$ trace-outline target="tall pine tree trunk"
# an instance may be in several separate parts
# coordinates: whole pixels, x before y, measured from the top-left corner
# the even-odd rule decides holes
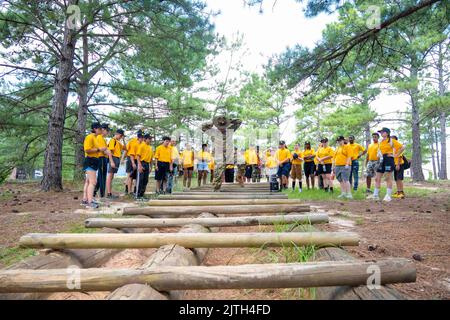
[[[412,177],[414,181],[423,181],[425,180],[422,168],[422,151],[421,147],[420,124],[420,111],[418,99],[418,92],[417,81],[413,88],[411,88],[410,95],[411,102],[412,122],[412,160],[411,169]],[[413,62],[411,68],[411,80],[417,80],[418,75],[418,71]]]
[[[84,179],[83,165],[84,157],[84,150],[83,146],[84,138],[86,132],[86,128],[88,108],[87,104],[88,96],[88,92],[89,72],[88,70],[89,58],[87,31],[87,27],[83,29],[82,37],[83,47],[83,65],[82,74],[79,80],[78,89],[78,114],[77,133],[75,139],[75,157],[74,180],[80,181]]]
[[[64,35],[63,42],[60,49],[61,54],[60,58],[58,71],[55,79],[53,103],[48,125],[47,141],[44,159],[43,178],[41,185],[42,191],[62,191],[62,154],[64,127],[67,103],[70,83],[70,79],[73,69],[73,63],[76,41],[75,32],[65,24],[64,29]],[[69,0],[68,5],[74,4],[77,1]]]
[[[448,180],[447,173],[447,150],[446,152],[447,147],[446,142],[447,138],[446,131],[446,122],[447,116],[446,111],[442,110],[439,116],[440,130],[440,145],[441,157],[439,175],[439,179],[444,180]],[[443,43],[440,43],[439,46],[438,71],[439,90],[439,94],[442,98],[445,94],[444,72],[443,61],[444,57],[443,52],[444,48],[443,47]]]

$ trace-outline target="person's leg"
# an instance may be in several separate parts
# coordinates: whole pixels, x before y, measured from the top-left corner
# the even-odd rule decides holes
[[[354,160],[352,163],[352,168],[354,180],[353,185],[354,190],[356,191],[358,189],[359,181],[359,162],[358,160]]]
[[[198,170],[197,173],[198,186],[200,187],[201,186],[202,176],[202,170]]]
[[[89,181],[87,171],[85,174],[85,181],[83,189],[83,201],[89,202],[88,201],[88,191]]]
[[[203,171],[203,177],[202,175],[203,179],[203,185],[206,185],[207,183],[207,177],[208,171],[206,170]]]
[[[141,175],[142,177],[140,183],[140,188],[139,197],[144,197],[148,183],[149,173],[149,166],[148,164],[144,164],[144,171]]]
[[[366,177],[366,182],[367,190],[370,190],[371,188],[371,186],[372,178],[369,176]]]
[[[186,188],[187,179],[188,175],[187,168],[184,168],[183,173],[183,187]]]
[[[96,171],[90,170],[88,171],[87,172],[88,185],[87,192],[87,199],[89,204],[91,204],[93,200],[94,196],[94,190],[97,184]]]
[[[174,172],[167,171],[166,174],[166,179],[167,183],[166,190],[167,193],[171,193],[173,186],[174,176]]]
[[[114,173],[113,172],[109,172],[107,176],[106,185],[106,189],[107,195],[111,195],[112,193],[112,182],[114,177]]]
[[[214,179],[214,170],[210,170],[210,184],[212,184]]]

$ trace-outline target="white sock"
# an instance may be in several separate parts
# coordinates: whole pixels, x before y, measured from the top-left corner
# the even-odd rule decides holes
[[[392,194],[392,189],[389,189],[388,187],[387,191],[387,195],[390,197]]]
[[[375,186],[373,194],[374,196],[378,196],[379,194],[379,188],[376,188]]]

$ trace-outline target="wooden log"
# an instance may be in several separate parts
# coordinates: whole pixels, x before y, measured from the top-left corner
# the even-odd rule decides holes
[[[380,284],[416,282],[416,270],[413,262],[407,259],[399,258],[389,258],[376,261],[330,261],[299,263],[267,264],[240,265],[234,266],[172,266],[168,265],[138,269],[80,269],[80,286],[78,291],[108,291],[127,284],[133,283],[148,284],[159,291],[179,290],[220,289],[249,289],[272,288],[301,288],[339,286],[353,286],[366,285],[371,274],[368,270],[374,267],[380,268]],[[74,291],[67,286],[68,275],[65,269],[51,270],[7,270],[0,272],[0,292],[24,292],[43,291],[47,292]]]
[[[177,234],[165,233],[137,234],[38,234],[28,234],[21,237],[19,242],[21,247],[36,248],[52,248],[56,249],[77,248],[83,249],[102,248],[155,248],[169,244],[176,244],[188,248],[217,248],[234,247],[291,246],[314,245],[321,247],[334,246],[346,246],[358,245],[359,241],[359,237],[356,233],[344,232],[302,232],[288,233],[216,233],[212,234],[190,233]]]
[[[222,199],[288,199],[287,195],[283,194],[271,195],[262,195],[258,194],[252,195],[237,195],[221,193],[208,194],[196,193],[189,193],[191,194],[185,193],[187,194],[182,194],[162,195],[158,196],[158,200],[199,200]]]
[[[348,284],[343,284],[339,285],[316,288],[316,298],[322,300],[405,300],[406,297],[393,288],[388,286],[383,286],[380,288],[371,290],[365,285],[355,286],[357,285],[351,286]],[[315,252],[315,260],[318,261],[336,262],[345,261],[358,261],[344,250],[340,248],[324,248]],[[410,273],[412,283],[416,280],[412,278],[412,272],[411,275]],[[381,273],[381,277],[385,276],[383,270]]]
[[[305,205],[305,201],[296,199],[216,199],[212,200],[151,200],[146,204],[149,206],[199,206],[238,205],[248,205],[279,204],[285,205],[290,204],[294,204]]]
[[[132,218],[90,218],[85,221],[85,227],[90,228],[108,227],[111,228],[154,228],[177,227],[192,224],[197,224],[206,227],[228,227],[262,225],[270,225],[284,223],[289,224],[293,223],[297,224],[310,223],[310,224],[325,223],[329,221],[328,215],[324,214],[318,214],[298,215],[290,214],[289,215],[263,216],[224,217],[208,218],[168,218],[164,219]]]
[[[225,192],[203,191],[188,191],[184,192],[174,192],[170,195],[202,195],[202,196],[206,195],[219,196],[223,197],[232,195],[233,196],[240,196],[242,197],[247,196],[255,198],[269,199],[272,198],[288,198],[287,194],[283,193],[276,192],[272,193],[266,192]],[[161,195],[157,198],[167,196],[169,195]]]
[[[169,300],[168,296],[154,289],[150,286],[145,284],[131,283],[132,284],[127,284],[118,288],[111,293],[105,298],[108,300]]]
[[[286,205],[251,205],[243,206],[239,205],[219,206],[196,206],[174,207],[161,206],[159,207],[130,207],[124,208],[123,215],[165,215],[172,215],[176,216],[183,215],[197,215],[206,212],[217,214],[241,214],[264,213],[281,213],[304,212],[310,212],[310,206],[301,204],[288,204]]]
[[[171,266],[189,266],[201,264],[206,253],[205,249],[190,250],[174,244],[160,247],[146,262],[142,267],[143,268]],[[132,298],[137,295],[139,296],[146,295],[148,291],[146,288],[135,288],[136,292],[131,297],[126,294],[130,291],[128,290],[123,291],[123,287],[117,290],[116,290],[109,295],[106,299],[113,300],[127,300]],[[183,227],[179,232],[209,232],[209,229],[197,226],[197,225]],[[163,297],[168,297],[171,299],[181,299],[185,293],[184,291],[177,291],[174,290],[164,293]],[[154,291],[150,291],[151,299],[156,300],[161,300],[162,298],[154,295]],[[199,216],[211,218],[214,215],[208,214],[203,214]],[[142,289],[143,293],[139,293]]]

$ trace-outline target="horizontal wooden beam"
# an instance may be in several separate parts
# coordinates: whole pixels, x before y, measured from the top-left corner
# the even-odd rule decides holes
[[[272,288],[300,288],[332,286],[355,286],[373,284],[369,278],[375,270],[379,271],[380,279],[380,284],[414,282],[416,278],[416,270],[413,262],[406,259],[396,259],[392,258],[375,261],[346,261],[280,264],[265,264],[226,266],[174,266],[152,267],[141,269],[81,269],[70,272],[66,269],[30,270],[0,270],[0,292],[35,292],[92,291],[110,291],[128,284],[146,284],[159,291],[179,290],[218,289],[249,289]]]
[[[359,237],[356,233],[346,232],[288,232],[284,233],[215,233],[211,234],[197,233],[160,233],[138,234],[101,234],[97,233],[87,234],[50,234],[42,233],[28,234],[21,237],[19,242],[21,247],[34,248],[51,248],[55,249],[78,248],[82,249],[99,248],[157,248],[164,245],[171,244],[176,244],[188,248],[264,247],[294,246],[313,245],[320,247],[335,246],[357,246],[359,243]]]
[[[264,213],[280,213],[303,212],[310,212],[310,205],[297,204],[293,205],[288,204],[286,205],[248,205],[244,206],[240,205],[216,206],[182,206],[180,207],[176,206],[170,207],[166,206],[152,207],[130,207],[124,208],[123,213],[125,215],[173,215],[177,216],[182,215],[197,215],[206,212],[214,214],[241,214]]]
[[[216,193],[213,192],[209,193],[185,192],[187,193],[175,193],[168,195],[159,195],[157,199],[159,200],[176,199],[207,199],[205,200],[214,199],[288,199],[288,196],[285,194],[280,194],[280,193],[272,195],[250,194],[238,194]]]
[[[205,227],[228,227],[262,225],[285,224],[302,224],[306,223],[310,224],[325,223],[329,221],[328,215],[324,214],[312,214],[308,215],[288,215],[266,216],[227,217],[203,218],[156,218],[152,219],[140,218],[90,218],[85,221],[86,228],[99,228],[103,227],[116,228],[153,228],[176,227],[193,224],[198,224]]]
[[[192,200],[151,200],[146,204],[149,206],[215,206],[222,205],[220,206],[229,205],[249,205],[278,204],[285,205],[289,204],[306,205],[305,200],[293,199],[226,199]]]

